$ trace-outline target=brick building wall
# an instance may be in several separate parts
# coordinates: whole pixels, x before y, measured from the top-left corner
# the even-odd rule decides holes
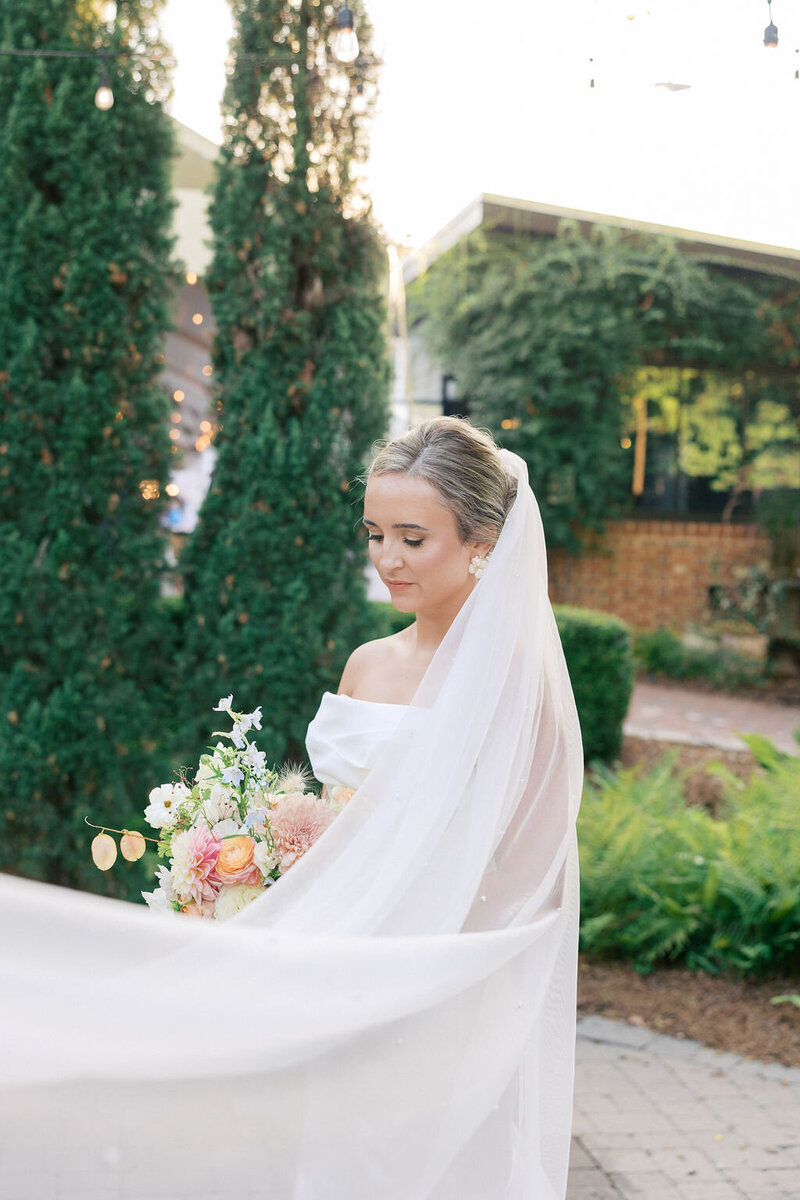
[[[709,616],[709,586],[734,581],[737,570],[769,560],[770,541],[757,526],[699,522],[626,520],[609,523],[604,535],[589,542],[584,553],[578,557],[557,549],[549,554],[550,594],[553,603],[571,604],[613,613],[641,631],[662,625],[677,629]]]

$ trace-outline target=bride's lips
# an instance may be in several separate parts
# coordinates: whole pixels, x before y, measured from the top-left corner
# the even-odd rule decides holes
[[[390,589],[403,589],[412,586],[411,582],[405,581],[385,580],[386,586]]]

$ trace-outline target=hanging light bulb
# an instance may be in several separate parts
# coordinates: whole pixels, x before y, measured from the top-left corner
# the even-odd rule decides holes
[[[771,6],[771,0],[768,0],[768,5],[770,22],[764,33],[764,46],[770,48],[777,48],[778,44],[778,30],[772,21]]]
[[[367,101],[365,96],[363,83],[358,83],[352,103],[352,110],[355,115],[363,115],[367,110]]]
[[[334,54],[340,62],[351,63],[357,58],[359,51],[359,44],[354,29],[353,15],[351,9],[345,4],[339,11],[337,18],[337,32],[334,38]]]
[[[104,59],[100,83],[95,94],[94,100],[96,107],[102,111],[108,111],[114,106],[114,96],[111,88],[106,64]]]

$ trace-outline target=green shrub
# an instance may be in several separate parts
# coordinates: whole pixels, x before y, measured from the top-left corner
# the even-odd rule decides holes
[[[166,539],[160,521],[170,469],[169,400],[162,377],[164,340],[170,324],[170,296],[177,270],[172,258],[173,201],[170,174],[174,132],[161,104],[169,96],[168,53],[157,30],[159,3],[135,0],[122,4],[112,32],[100,19],[97,6],[66,0],[30,0],[1,8],[0,39],[4,47],[26,47],[33,57],[0,57],[0,497],[0,858],[0,869],[63,885],[134,896],[137,867],[115,876],[101,875],[91,863],[85,813],[119,828],[133,820],[166,767],[159,742],[169,712],[161,703],[161,680],[170,674],[169,645],[158,606]],[[111,112],[94,107],[95,69],[79,54],[101,44],[107,52],[116,102]],[[65,57],[40,58],[33,48],[72,47]]]
[[[260,746],[271,762],[302,756],[307,726],[325,690],[335,687],[351,648],[362,640],[368,620],[365,585],[366,539],[356,534],[360,487],[354,484],[386,422],[388,390],[384,293],[385,251],[361,197],[357,165],[367,153],[366,125],[353,107],[356,90],[340,92],[341,72],[330,63],[329,12],[325,5],[287,4],[280,0],[243,0],[235,5],[234,62],[223,97],[224,129],[209,212],[214,251],[206,282],[217,326],[212,369],[220,418],[214,474],[196,526],[181,555],[187,616],[181,671],[182,723],[200,754],[214,725],[210,706],[230,691],[241,710],[264,704]],[[353,4],[363,55],[365,97],[371,94],[375,63],[370,53],[369,26],[357,1]]]
[[[415,619],[415,614],[398,611],[390,602],[378,601],[373,601],[369,603],[370,623],[370,629],[368,637],[364,640],[371,640],[387,637],[399,632],[410,625]]]
[[[634,664],[638,670],[679,680],[704,679],[723,690],[755,685],[764,680],[764,673],[759,663],[744,657],[725,647],[709,650],[685,646],[678,636],[663,626],[656,630],[637,635],[634,644]]]
[[[622,743],[622,727],[628,708],[633,685],[632,640],[630,629],[619,619],[604,613],[565,606],[556,606],[554,610],[575,697],[584,743],[584,754],[587,761],[595,759],[609,760],[618,754]]]
[[[554,610],[575,695],[582,731],[586,759],[611,759],[617,754],[621,746],[622,726],[628,708],[633,682],[630,632],[621,620],[602,613],[561,606]],[[374,601],[370,605],[370,626],[368,638],[382,638],[398,632],[413,622],[415,614],[398,612],[389,602]]]
[[[674,755],[668,755],[646,776],[629,769],[614,773],[598,770],[585,788],[579,823],[582,879],[582,946],[588,952],[631,959],[638,968],[646,970],[659,961],[684,962],[688,967],[716,973],[730,969],[743,973],[796,972],[800,966],[800,758],[779,753],[765,738],[748,737],[748,743],[762,769],[745,784],[719,763],[706,768],[723,781],[723,816],[717,820],[702,808],[685,806],[680,778],[674,771]]]

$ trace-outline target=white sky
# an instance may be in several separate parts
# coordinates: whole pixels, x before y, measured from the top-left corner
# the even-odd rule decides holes
[[[766,0],[575,0],[568,4],[540,0],[367,0],[383,65],[379,114],[373,126],[369,182],[376,216],[392,238],[422,244],[482,191],[800,249],[800,78],[800,6],[796,0],[774,0],[771,13],[781,41],[776,51],[762,45],[769,14]],[[218,141],[223,64],[232,30],[227,0],[168,0],[163,29],[178,58],[172,111],[179,121]],[[659,82],[692,83],[688,91],[672,92],[653,86]]]

